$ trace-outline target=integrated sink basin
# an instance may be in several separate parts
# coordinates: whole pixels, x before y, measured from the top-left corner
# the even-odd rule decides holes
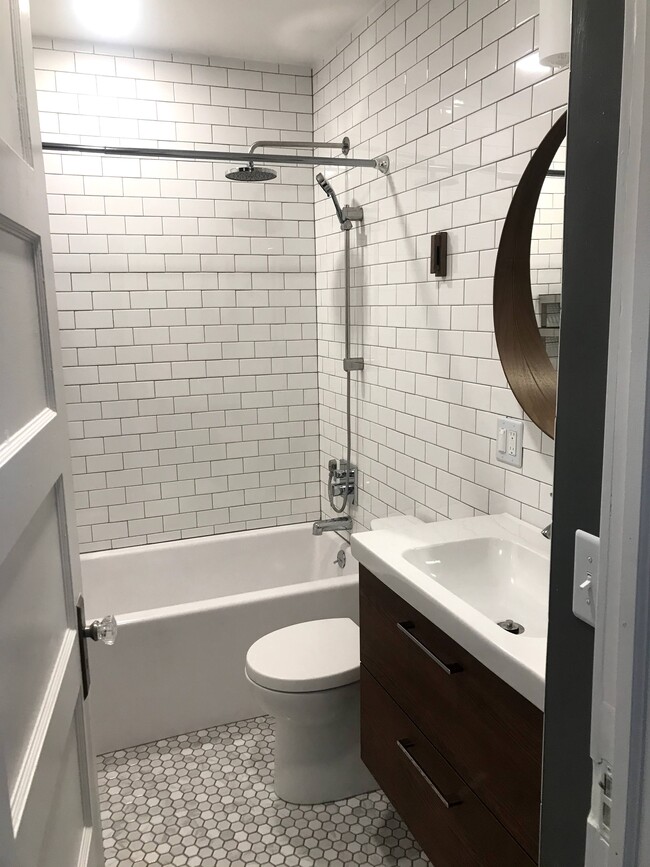
[[[548,609],[548,560],[529,548],[506,539],[490,537],[484,537],[427,546],[406,550],[403,555],[406,561],[497,624],[512,621],[523,628],[522,637],[545,638],[547,631]]]
[[[424,524],[413,518],[398,517],[376,520],[371,531],[352,534],[352,552],[362,565],[500,677],[542,710],[544,701],[549,585],[550,545],[539,529],[508,515],[496,515]]]

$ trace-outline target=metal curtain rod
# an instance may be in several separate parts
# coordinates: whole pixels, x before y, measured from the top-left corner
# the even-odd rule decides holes
[[[233,163],[250,162],[251,152],[233,152],[189,150],[162,148],[141,148],[129,147],[84,145],[50,142],[43,142],[42,146],[44,151],[72,152],[111,156],[121,156],[191,160],[203,160]],[[389,171],[389,157],[381,156],[375,159],[361,159],[345,157],[324,157],[259,153],[255,156],[255,162],[261,162],[288,165],[307,165],[314,166],[325,165],[349,167],[366,167],[375,168],[383,174]]]

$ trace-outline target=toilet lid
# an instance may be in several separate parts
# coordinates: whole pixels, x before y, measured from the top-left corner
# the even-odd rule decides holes
[[[248,651],[246,661],[246,674],[255,684],[274,690],[284,692],[313,692],[342,686],[358,681],[360,674],[360,646],[358,626],[349,618],[339,618],[305,622],[283,628],[266,635],[254,643]]]

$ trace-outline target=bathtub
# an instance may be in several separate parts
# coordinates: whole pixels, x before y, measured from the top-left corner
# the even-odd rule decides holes
[[[358,621],[358,568],[347,543],[334,533],[312,536],[311,525],[302,525],[240,532],[82,555],[82,574],[87,620],[114,613],[120,629],[114,647],[89,642],[91,672],[90,709],[95,750],[98,754],[257,715],[260,708],[244,677],[246,649],[257,639],[272,630],[306,620],[348,616]],[[342,549],[348,561],[342,569],[335,560]]]

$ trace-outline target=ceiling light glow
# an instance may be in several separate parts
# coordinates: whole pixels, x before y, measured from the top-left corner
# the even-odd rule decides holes
[[[548,73],[548,68],[542,65],[540,62],[539,52],[537,51],[525,56],[517,61],[517,68],[523,72],[530,73]]]
[[[136,0],[75,0],[75,11],[79,19],[92,34],[109,38],[118,38],[128,36],[133,30],[139,18],[140,12],[140,3]]]

